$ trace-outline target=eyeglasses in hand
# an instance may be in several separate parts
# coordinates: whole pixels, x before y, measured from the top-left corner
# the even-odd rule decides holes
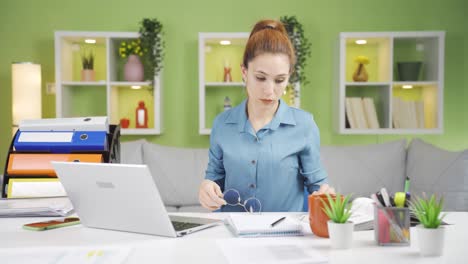
[[[257,212],[261,212],[262,205],[261,204],[260,200],[254,197],[251,197],[242,202],[241,197],[240,199],[240,194],[237,190],[233,189],[229,189],[225,191],[224,190],[223,197],[229,207],[230,206],[236,206],[238,205],[243,207],[246,212],[251,212],[249,213]]]

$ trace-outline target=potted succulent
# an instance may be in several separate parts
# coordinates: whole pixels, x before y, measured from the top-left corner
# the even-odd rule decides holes
[[[350,201],[351,195],[343,196],[338,192],[334,198],[327,194],[326,193],[327,201],[322,199],[323,206],[324,206],[323,210],[330,219],[328,222],[328,230],[332,248],[339,249],[346,249],[351,247],[352,242],[352,238],[354,227],[354,223],[347,221],[351,215],[351,205]]]
[[[421,255],[426,256],[442,256],[444,246],[445,228],[441,227],[442,220],[445,216],[445,214],[440,214],[443,207],[443,197],[437,198],[434,193],[429,199],[423,193],[423,197],[417,197],[409,203],[410,210],[416,217],[421,224],[416,227],[420,251]]]
[[[94,81],[95,79],[94,64],[94,60],[95,56],[92,50],[86,51],[88,50],[84,50],[81,55],[82,68],[81,75],[81,80],[84,81]]]

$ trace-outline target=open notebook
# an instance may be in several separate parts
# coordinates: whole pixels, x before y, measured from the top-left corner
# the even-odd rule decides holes
[[[241,213],[239,214],[230,214],[226,220],[229,225],[231,230],[235,235],[243,237],[279,236],[298,236],[303,235],[301,222],[293,217],[287,217],[282,221],[274,226],[270,225],[282,217],[281,215],[273,214],[247,214]]]

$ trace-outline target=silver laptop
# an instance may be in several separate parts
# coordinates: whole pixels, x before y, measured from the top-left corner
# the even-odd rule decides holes
[[[83,225],[89,227],[141,233],[171,237],[181,236],[216,225],[222,221],[214,219],[176,216],[168,215],[154,180],[147,166],[143,165],[114,164],[104,163],[65,162],[51,162]]]

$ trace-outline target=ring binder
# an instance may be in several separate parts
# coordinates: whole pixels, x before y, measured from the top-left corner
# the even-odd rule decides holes
[[[78,154],[86,154],[99,155],[102,163],[120,163],[120,125],[109,125],[108,133],[104,134],[105,141],[105,145],[103,149],[99,150],[74,149],[70,149],[70,153],[54,153],[50,150],[32,151],[20,151],[16,150],[14,144],[16,139],[21,132],[19,129],[12,138],[8,152],[4,169],[2,186],[1,187],[1,194],[2,198],[7,198],[9,179],[27,179],[50,178],[55,178],[56,176],[49,171],[41,171],[40,168],[35,169],[31,168],[33,171],[24,171],[20,173],[17,171],[9,169],[10,163],[14,161],[18,155],[32,154],[39,155],[49,155],[66,154],[72,156]]]

